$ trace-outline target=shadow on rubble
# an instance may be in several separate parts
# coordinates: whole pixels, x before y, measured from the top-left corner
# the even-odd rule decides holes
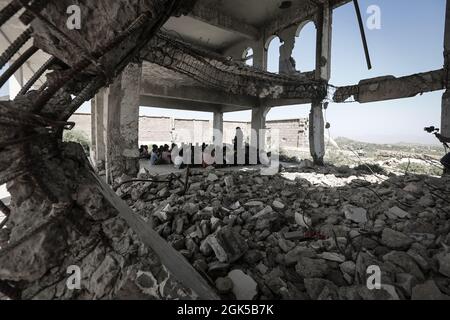
[[[350,169],[328,167],[319,168],[287,168],[277,176],[261,176],[256,172],[224,172],[213,170],[192,172],[186,194],[182,192],[183,187],[177,179],[169,186],[159,183],[145,182],[121,187],[118,191],[134,210],[145,218],[176,250],[180,251],[225,299],[341,299],[345,300],[424,299],[444,299],[450,297],[450,256],[446,249],[450,244],[450,179],[414,175],[381,177]]]

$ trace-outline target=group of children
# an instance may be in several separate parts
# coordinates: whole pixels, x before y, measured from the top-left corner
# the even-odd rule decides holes
[[[173,144],[172,149],[166,144],[163,146],[158,147],[157,145],[153,145],[151,151],[149,152],[148,146],[142,145],[141,146],[139,150],[141,160],[142,159],[149,159],[152,166],[153,165],[172,164],[171,154],[171,150],[177,145]]]
[[[166,144],[162,146],[153,145],[150,153],[147,146],[142,145],[139,150],[141,159],[149,159],[151,165],[173,164],[177,168],[182,168],[185,166],[183,154],[183,151],[191,149],[191,155],[190,164],[195,164],[198,166],[207,167],[211,165],[216,166],[221,166],[216,163],[223,163],[225,166],[238,164],[238,153],[237,150],[243,146],[245,153],[244,163],[239,163],[240,164],[250,164],[249,158],[250,148],[248,143],[244,143],[242,130],[238,127],[236,130],[236,135],[230,150],[225,145],[223,148],[223,161],[216,161],[215,148],[209,148],[204,142],[201,148],[202,154],[202,165],[198,164],[195,157],[196,150],[194,146],[191,144],[187,146],[183,144],[180,149],[174,142],[170,147]],[[179,152],[172,158],[172,154],[174,150]],[[227,156],[230,151],[232,154]],[[259,154],[258,156],[258,164],[259,162]]]

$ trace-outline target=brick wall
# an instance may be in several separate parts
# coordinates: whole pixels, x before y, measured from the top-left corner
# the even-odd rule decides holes
[[[205,120],[177,119],[166,117],[155,117],[141,116],[139,123],[139,136],[140,144],[170,144],[172,141],[176,143],[186,142],[187,143],[212,143],[212,121]],[[287,148],[305,148],[309,146],[308,137],[308,119],[289,119],[285,120],[267,121],[266,125],[267,129],[278,129],[280,133],[280,146]],[[250,122],[234,122],[224,121],[224,143],[230,143],[234,137],[236,127],[241,127],[247,140],[250,134],[251,126]],[[84,132],[90,139],[91,135],[91,114],[74,114],[70,120],[76,123],[74,130],[78,130]]]

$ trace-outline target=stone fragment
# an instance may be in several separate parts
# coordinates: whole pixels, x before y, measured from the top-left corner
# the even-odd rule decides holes
[[[356,264],[352,261],[348,261],[341,263],[340,266],[339,265],[341,271],[345,274],[347,274],[351,276],[354,276],[356,269]]]
[[[390,209],[389,208],[389,213],[397,217],[402,219],[407,217],[409,214],[409,213],[396,206],[395,206]]]
[[[367,221],[367,212],[368,211],[363,208],[356,207],[351,205],[347,205],[343,207],[344,214],[346,219],[358,223],[366,223]]]
[[[305,279],[304,282],[306,290],[311,299],[316,300],[321,300],[338,299],[338,289],[336,285],[330,281],[325,279],[311,278],[309,279]]]
[[[383,256],[383,260],[387,262],[389,262],[399,267],[405,272],[414,275],[417,279],[422,280],[424,280],[424,276],[422,272],[415,262],[407,253],[399,251],[393,251]]]
[[[288,232],[284,234],[284,238],[287,240],[293,241],[303,239],[305,236],[304,232],[299,231],[296,231],[292,232]]]
[[[387,228],[383,230],[381,242],[388,247],[392,249],[402,250],[406,250],[410,247],[413,242],[413,240],[409,237],[402,233],[391,229]]]
[[[263,254],[258,250],[250,250],[246,252],[243,259],[244,259],[244,261],[250,265],[254,265],[256,264],[264,258]]]
[[[423,194],[422,189],[420,186],[415,183],[410,183],[404,187],[403,190],[412,194],[416,196],[421,196],[419,195]]]
[[[244,206],[248,208],[261,207],[265,206],[264,205],[264,203],[260,201],[251,201],[244,204]]]
[[[285,209],[286,205],[281,202],[276,200],[274,200],[272,204],[273,208],[276,210],[281,210]]]
[[[285,264],[288,266],[292,266],[296,264],[300,259],[302,257],[312,258],[316,257],[316,253],[313,249],[304,247],[298,246],[287,253],[284,258],[285,258]]]
[[[188,214],[188,215],[192,215],[198,212],[199,210],[199,206],[196,204],[189,202],[185,204],[184,204],[182,208],[182,211]]]
[[[297,264],[295,268],[297,272],[301,277],[306,278],[318,278],[325,277],[328,271],[328,267],[326,262],[322,259],[313,259],[305,257],[300,257]]]
[[[325,252],[318,255],[318,257],[326,260],[341,263],[345,262],[345,257],[341,254],[330,252]]]
[[[234,285],[232,280],[230,278],[226,277],[224,278],[218,278],[215,283],[217,289],[220,294],[226,294],[230,293],[233,289]]]
[[[234,181],[232,176],[226,176],[224,179],[225,185],[228,192],[230,192],[234,186]]]
[[[233,270],[228,274],[228,278],[232,281],[233,285],[233,289],[232,290],[237,300],[252,300],[256,297],[258,293],[257,289],[258,285],[251,277],[246,274],[241,270]]]
[[[448,254],[441,254],[437,255],[437,259],[439,264],[439,272],[443,275],[449,278],[450,278],[450,253],[446,253]]]
[[[271,206],[266,206],[265,208],[256,214],[251,218],[251,220],[255,220],[266,217],[268,215],[273,212],[273,210]]]
[[[226,262],[231,263],[236,261],[242,257],[248,249],[248,246],[243,238],[232,227],[226,227],[221,229],[214,235],[209,236],[206,241],[210,245],[216,256],[219,261],[224,263]]]
[[[204,219],[209,219],[213,216],[214,212],[214,208],[212,207],[205,207],[205,208],[197,213],[199,217],[199,218]]]
[[[302,214],[297,212],[296,214],[295,212],[295,220],[297,224],[305,228],[311,228],[312,224],[312,219]]]
[[[396,275],[396,284],[403,289],[407,297],[411,297],[413,287],[415,287],[416,286],[418,281],[417,280],[413,275],[406,273],[400,273]]]
[[[219,179],[217,175],[213,173],[209,173],[208,178],[207,176],[207,181],[210,182],[215,182],[215,181],[219,180]]]
[[[419,285],[415,286],[412,291],[411,300],[449,300],[449,297],[444,295],[437,286],[434,280],[429,280],[424,283]]]

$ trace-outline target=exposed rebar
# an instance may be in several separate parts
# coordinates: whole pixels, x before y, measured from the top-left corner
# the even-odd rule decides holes
[[[25,44],[31,37],[33,30],[32,28],[29,28],[23,32],[8,48],[0,57],[0,69],[2,69],[11,59]]]

